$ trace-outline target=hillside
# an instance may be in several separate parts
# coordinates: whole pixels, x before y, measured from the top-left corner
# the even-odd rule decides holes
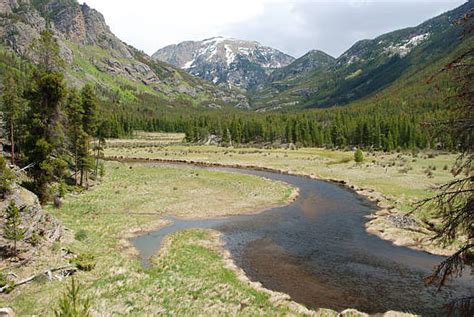
[[[460,44],[459,37],[463,29],[452,24],[474,8],[474,2],[470,1],[457,8],[425,22],[415,27],[400,30],[385,34],[371,40],[363,40],[356,43],[338,58],[314,69],[309,68],[309,71],[290,71],[299,65],[307,63],[307,54],[283,69],[288,70],[277,76],[273,76],[273,81],[264,89],[252,96],[252,106],[261,111],[280,109],[324,108],[336,105],[344,105],[371,95],[384,89],[397,82],[404,82],[414,74],[421,72],[456,51]],[[472,35],[465,42],[473,44]],[[420,78],[423,82],[427,78]]]
[[[263,46],[259,42],[220,37],[216,37],[200,41],[188,41],[165,47],[157,51],[153,56],[154,59],[172,64],[200,78],[225,86],[237,87],[251,91],[263,86],[273,70],[286,66],[292,62],[294,58],[273,48]]]
[[[102,14],[84,4],[80,4],[75,0],[0,0],[0,36],[3,50],[12,51],[24,58],[35,60],[30,45],[46,27],[50,29],[59,43],[62,56],[66,63],[66,76],[70,85],[78,87],[89,81],[95,82],[109,95],[123,103],[136,102],[138,96],[152,96],[160,105],[167,106],[188,105],[221,108],[226,105],[247,106],[246,97],[239,93],[228,89],[219,88],[205,81],[200,80],[168,64],[152,60],[149,56],[118,39],[109,29]]]

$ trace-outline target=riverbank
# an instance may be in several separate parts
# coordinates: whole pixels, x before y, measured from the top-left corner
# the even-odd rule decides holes
[[[62,209],[45,208],[65,226],[67,239],[52,246],[47,261],[32,262],[29,267],[13,268],[8,270],[21,279],[28,272],[38,272],[46,270],[52,265],[62,265],[67,253],[69,259],[78,255],[91,255],[96,267],[90,272],[78,272],[76,278],[81,283],[83,296],[91,298],[93,316],[160,314],[173,315],[179,306],[184,311],[185,305],[180,305],[183,294],[177,291],[180,287],[199,282],[204,289],[215,294],[209,298],[196,299],[193,307],[198,314],[213,311],[209,306],[233,307],[234,301],[239,298],[243,301],[251,299],[248,306],[243,312],[248,315],[261,310],[284,316],[289,312],[289,307],[274,307],[267,295],[240,281],[228,282],[235,279],[232,271],[222,268],[219,254],[205,247],[195,250],[192,239],[184,244],[175,239],[178,246],[165,256],[168,266],[147,269],[143,268],[128,240],[132,236],[166,225],[162,217],[171,214],[183,217],[215,217],[233,214],[252,213],[256,210],[289,203],[294,195],[294,188],[285,184],[247,175],[185,167],[158,167],[148,164],[126,164],[106,162],[106,174],[103,183],[83,193],[66,197]],[[70,279],[54,279],[50,281],[41,280],[16,288],[12,293],[0,295],[0,307],[11,306],[18,315],[50,315],[57,306],[57,299],[66,289]],[[215,276],[214,283],[207,284],[206,276]],[[194,267],[203,267],[203,271],[196,271]],[[176,255],[183,251],[185,256]],[[222,286],[229,291],[222,292]]]
[[[434,194],[433,188],[451,178],[450,171],[456,155],[435,153],[402,154],[372,153],[367,155],[365,164],[354,164],[352,152],[334,151],[319,149],[308,149],[292,150],[276,149],[272,150],[244,148],[223,148],[208,146],[161,146],[120,149],[114,148],[105,150],[109,159],[154,162],[190,163],[196,165],[247,168],[271,171],[331,181],[345,185],[378,204],[380,209],[367,220],[367,231],[395,244],[440,255],[449,255],[455,248],[441,247],[430,240],[431,235],[421,224],[433,216],[428,208],[417,210],[409,216],[405,215],[412,210],[412,205],[416,201]]]

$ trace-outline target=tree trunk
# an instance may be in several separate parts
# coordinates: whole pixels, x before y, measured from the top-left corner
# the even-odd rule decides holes
[[[97,148],[96,157],[95,172],[95,176],[97,179],[98,175],[98,167],[99,161],[100,147],[101,145],[99,140],[99,142]]]
[[[14,127],[13,120],[10,120],[10,132],[11,150],[11,164],[14,165],[15,163],[15,152],[14,135]]]
[[[77,181],[78,167],[78,161],[77,146],[75,146],[75,152],[74,156],[75,164],[75,185],[77,185]]]
[[[85,168],[81,167],[80,176],[80,184],[81,188],[83,186],[84,174],[84,169]]]

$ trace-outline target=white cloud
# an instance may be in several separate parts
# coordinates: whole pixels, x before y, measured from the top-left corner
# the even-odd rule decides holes
[[[198,40],[220,35],[259,41],[264,44],[273,46],[298,57],[311,49],[320,49],[337,56],[359,39],[372,37],[399,28],[415,25],[442,12],[462,4],[465,0],[305,0],[133,0],[86,0],[87,4],[101,12],[114,33],[124,41],[151,54],[163,46],[187,40]]]

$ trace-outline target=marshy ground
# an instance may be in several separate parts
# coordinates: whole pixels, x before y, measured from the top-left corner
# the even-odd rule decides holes
[[[46,252],[39,252],[38,260],[25,269],[14,269],[18,277],[62,263],[64,253],[93,254],[96,264],[95,270],[77,274],[84,288],[84,295],[91,298],[94,313],[98,315],[142,314],[203,314],[284,315],[289,313],[300,314],[286,301],[276,302],[269,293],[255,288],[243,279],[225,261],[219,235],[213,230],[194,229],[174,234],[166,239],[165,248],[151,261],[155,264],[144,270],[128,239],[140,233],[166,225],[167,221],[163,216],[170,215],[187,218],[213,218],[227,215],[253,213],[273,206],[286,204],[294,198],[295,189],[284,183],[272,181],[249,175],[201,169],[185,166],[164,166],[152,163],[128,163],[106,162],[106,175],[102,183],[89,191],[67,196],[61,209],[47,208],[69,230],[66,239]],[[450,179],[450,171],[455,159],[455,154],[425,153],[380,153],[366,154],[365,163],[356,165],[353,161],[353,153],[320,149],[281,149],[225,148],[213,146],[191,146],[179,144],[180,135],[162,137],[148,137],[110,142],[105,152],[106,157],[170,159],[267,167],[302,175],[343,180],[388,207],[381,210],[381,217],[374,218],[371,230],[389,240],[401,235],[405,238],[400,244],[441,251],[428,243],[423,234],[399,228],[387,221],[387,216],[410,211],[412,203],[433,193],[433,187]],[[14,290],[11,294],[0,296],[0,306],[13,306],[18,315],[29,314],[49,315],[56,304],[55,300],[65,289],[66,281],[38,281]],[[417,221],[430,218],[430,210],[419,210],[413,216]],[[319,310],[320,315],[335,315],[331,310]]]

